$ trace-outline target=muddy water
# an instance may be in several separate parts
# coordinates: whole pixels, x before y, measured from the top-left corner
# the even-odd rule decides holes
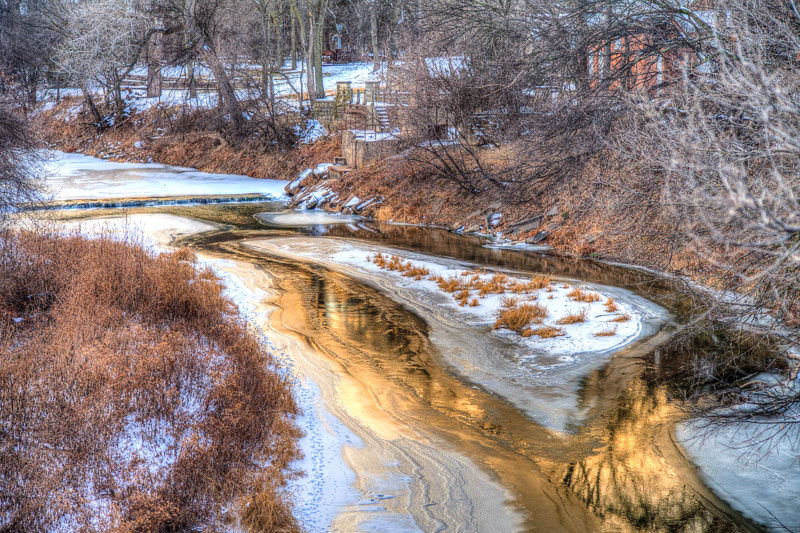
[[[519,529],[533,531],[754,531],[759,529],[718,499],[703,483],[672,438],[672,427],[681,416],[662,391],[648,386],[642,378],[646,357],[671,334],[670,323],[653,335],[618,352],[582,380],[577,400],[587,413],[580,426],[567,433],[554,432],[538,424],[507,401],[446,368],[430,336],[429,324],[385,290],[313,262],[291,260],[243,245],[244,241],[302,235],[317,239],[348,239],[442,256],[505,270],[546,273],[622,287],[666,306],[678,317],[694,303],[675,298],[667,285],[647,274],[593,262],[487,247],[482,240],[431,229],[354,222],[293,228],[270,228],[250,218],[264,205],[169,208],[172,213],[225,224],[225,229],[191,237],[183,242],[210,256],[233,259],[271,286],[269,329],[295,343],[295,353],[320,388],[329,410],[360,437],[363,446],[346,450],[346,460],[356,477],[354,484],[361,493],[378,492],[381,479],[408,487],[380,504],[380,520],[374,520],[375,506],[350,505],[340,510],[331,527],[340,530],[505,531]]]

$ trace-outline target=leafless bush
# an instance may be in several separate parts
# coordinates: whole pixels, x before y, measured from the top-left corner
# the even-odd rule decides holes
[[[277,375],[268,352],[221,293],[222,287],[211,271],[198,268],[190,251],[154,256],[140,248],[108,238],[50,237],[27,233],[4,233],[0,253],[0,529],[20,531],[81,530],[166,531],[228,528],[251,522],[271,531],[297,530],[283,491],[290,462],[297,457],[296,439],[299,431],[292,418],[297,411],[285,379]]]
[[[0,227],[9,214],[17,209],[21,204],[33,202],[38,200],[37,187],[37,161],[34,153],[30,149],[30,139],[22,120],[5,108],[0,100]]]
[[[721,15],[705,48],[710,58],[706,72],[685,68],[682,81],[657,97],[637,101],[644,119],[631,122],[631,134],[623,145],[652,172],[665,180],[662,203],[680,224],[680,232],[705,263],[718,274],[720,295],[695,325],[699,328],[717,328],[708,324],[720,323],[737,332],[777,339],[771,346],[788,357],[789,366],[738,364],[746,351],[739,342],[697,364],[695,369],[721,397],[736,397],[754,408],[749,410],[707,413],[711,421],[764,417],[761,423],[783,432],[800,424],[797,414],[800,397],[789,381],[797,375],[796,347],[800,338],[800,300],[797,293],[800,287],[800,206],[797,199],[800,189],[800,83],[800,16],[791,3],[734,0],[714,5]],[[777,384],[753,377],[767,367],[782,376]]]
[[[633,110],[626,96],[629,90],[654,91],[672,81],[663,69],[677,54],[696,65],[709,33],[696,13],[670,1],[632,2],[585,1],[556,4],[533,0],[518,2],[462,0],[436,0],[427,4],[423,23],[429,38],[410,42],[405,53],[411,59],[393,67],[406,94],[410,127],[406,135],[425,157],[419,158],[475,195],[491,186],[506,191],[510,201],[524,202],[541,195],[557,183],[574,179],[594,157],[608,150],[607,140],[618,121]],[[486,149],[501,146],[507,150]]]

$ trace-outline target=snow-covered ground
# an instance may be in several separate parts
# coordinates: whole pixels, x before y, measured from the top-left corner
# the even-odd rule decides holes
[[[217,225],[165,213],[156,214],[136,214],[124,216],[110,216],[56,223],[55,229],[63,233],[77,232],[81,234],[92,238],[104,235],[129,239],[134,243],[159,253],[168,251],[172,242],[177,238],[218,229]]]
[[[415,280],[381,268],[366,259],[379,251],[386,255],[395,254],[446,278],[468,270],[479,269],[477,265],[406,251],[388,249],[367,243],[329,238],[288,237],[248,241],[245,245],[274,254],[321,263],[379,288],[424,318],[431,328],[429,337],[443,358],[441,363],[507,400],[522,410],[532,419],[557,432],[571,431],[580,425],[591,406],[583,404],[580,395],[582,378],[608,362],[612,355],[626,346],[655,334],[668,315],[664,309],[626,290],[607,286],[589,286],[573,280],[561,280],[551,285],[551,292],[538,291],[536,302],[549,310],[544,324],[562,328],[564,336],[546,339],[535,336],[526,338],[505,329],[492,330],[503,296],[492,295],[479,300],[479,305],[462,307],[432,280]],[[576,286],[601,295],[601,301],[589,304],[570,300],[566,295]],[[566,315],[588,309],[585,323],[562,325],[554,324]],[[615,313],[606,312],[604,305],[610,296],[619,308]],[[616,323],[608,322],[621,314],[630,315],[630,321]],[[596,337],[596,333],[612,330],[616,327],[615,335]],[[571,288],[562,288],[565,281]],[[519,300],[524,304],[525,294]]]
[[[797,433],[793,432],[771,440],[760,446],[753,446],[775,429],[756,421],[749,423],[727,425],[710,431],[697,420],[680,424],[676,429],[676,437],[697,466],[706,482],[719,496],[747,517],[768,527],[770,531],[800,531],[800,443],[796,440]]]
[[[146,164],[118,163],[79,154],[50,151],[45,154],[45,199],[59,201],[85,199],[104,199],[145,197],[204,196],[259,194],[268,199],[281,200],[286,198],[284,188],[286,182],[281,180],[259,179],[238,175],[204,173],[194,169],[152,163]]]
[[[124,90],[129,99],[129,109],[136,111],[143,111],[160,105],[169,107],[179,105],[199,109],[208,109],[218,106],[218,95],[216,91],[198,91],[196,98],[189,98],[187,89],[164,89],[160,97],[147,98],[143,89]],[[379,79],[381,71],[374,73],[372,63],[358,62],[347,64],[323,64],[323,76],[325,89],[328,94],[336,90],[336,81],[352,81],[352,88],[363,88],[366,81]],[[298,70],[291,70],[288,61],[280,73],[274,76],[274,89],[277,97],[292,97],[300,90],[302,76],[303,92],[307,91],[305,84],[305,73]],[[56,90],[50,89],[39,92],[41,103],[38,112],[51,108],[56,98]],[[162,72],[163,76],[174,79],[186,77],[185,69],[178,67],[163,67]],[[237,96],[241,99],[255,98],[259,96],[258,89],[237,89]],[[201,65],[195,65],[195,76],[213,80],[213,76],[207,68]],[[60,96],[81,96],[80,90],[72,88],[65,88],[60,90]],[[146,75],[146,67],[137,67],[131,74],[141,76]],[[250,65],[251,70],[261,67]],[[81,110],[79,105],[74,112]],[[260,72],[256,77],[260,79]]]

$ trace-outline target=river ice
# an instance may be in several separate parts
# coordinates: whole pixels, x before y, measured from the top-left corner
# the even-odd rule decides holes
[[[151,163],[145,164],[112,162],[80,154],[73,154],[54,151],[49,151],[43,154],[45,158],[44,170],[47,175],[44,195],[46,200],[62,201],[67,200],[186,196],[218,196],[250,194],[258,194],[270,199],[285,199],[284,187],[286,182],[281,180],[259,179],[239,175],[206,173],[195,169]]]
[[[731,423],[711,431],[703,428],[699,419],[678,425],[676,432],[678,440],[698,467],[707,484],[722,498],[747,517],[766,526],[772,531],[800,531],[800,443],[796,441],[797,431],[766,442],[764,446],[753,446],[753,442],[759,442],[775,429],[758,422],[737,424]]]
[[[304,456],[293,466],[306,475],[290,482],[288,489],[293,496],[295,516],[305,530],[313,532],[334,531],[425,531],[444,525],[453,530],[487,530],[488,524],[498,524],[502,531],[517,531],[520,527],[521,515],[507,506],[513,496],[466,457],[424,441],[391,432],[385,435],[341,403],[330,398],[331,391],[339,387],[335,379],[320,381],[320,374],[309,375],[309,363],[317,369],[325,365],[322,361],[304,362],[303,348],[286,338],[267,336],[270,318],[269,293],[261,287],[269,283],[260,272],[239,262],[200,254],[199,265],[211,267],[225,285],[225,293],[237,306],[242,314],[260,333],[292,382],[295,398],[303,414],[296,420],[305,433],[299,444]],[[158,252],[168,251],[174,238],[211,230],[218,226],[178,216],[158,213],[93,219],[69,222],[61,226],[61,231],[78,231],[90,237],[102,234],[120,235]]]
[[[364,243],[327,238],[288,237],[248,241],[246,245],[272,253],[300,259],[312,260],[343,271],[347,274],[379,287],[398,301],[421,315],[431,327],[430,339],[442,355],[442,363],[473,382],[503,397],[526,413],[531,419],[557,432],[569,432],[581,425],[592,405],[585,405],[580,397],[581,380],[608,362],[614,353],[640,339],[654,334],[668,315],[663,308],[626,290],[613,287],[589,285],[573,280],[564,280],[552,285],[552,293],[541,291],[537,303],[547,307],[549,315],[545,323],[552,324],[565,315],[587,308],[586,323],[561,326],[566,336],[549,339],[524,338],[507,330],[492,331],[496,311],[501,307],[502,296],[487,296],[478,307],[459,307],[450,294],[443,293],[432,281],[411,279],[380,268],[366,259],[380,250],[384,254],[394,254],[446,277],[480,266],[422,254],[384,248]],[[570,301],[565,295],[575,286],[603,295],[601,301],[591,304]],[[622,312],[632,317],[628,322],[608,323],[615,315],[604,310],[604,301],[612,296]],[[616,327],[615,335],[596,338],[595,333]],[[565,281],[570,285],[570,289],[562,288]]]

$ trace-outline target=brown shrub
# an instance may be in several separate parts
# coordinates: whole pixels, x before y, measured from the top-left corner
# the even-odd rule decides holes
[[[462,290],[466,288],[463,282],[458,277],[454,276],[448,278],[444,278],[440,276],[435,276],[433,279],[437,284],[440,289],[446,292],[450,293],[454,293],[459,290]]]
[[[468,304],[470,296],[470,290],[461,290],[453,294],[454,298],[459,302],[460,306],[464,307]]]
[[[600,301],[601,298],[599,294],[591,292],[586,292],[578,288],[574,288],[567,296],[573,300],[579,302],[591,303],[595,302]]]
[[[528,281],[520,281],[512,283],[507,287],[507,290],[519,294],[529,294],[548,286],[549,281],[544,281],[541,279],[536,278]]]
[[[617,312],[618,308],[613,298],[609,298],[605,304],[604,305],[606,312],[612,313]]]
[[[587,309],[583,308],[580,312],[574,314],[570,314],[563,317],[556,322],[557,324],[562,325],[566,325],[585,322],[587,315]]]
[[[430,274],[430,270],[424,267],[415,266],[411,265],[403,272],[403,276],[407,277],[411,277],[419,281]]]
[[[615,335],[617,330],[616,325],[615,327],[600,331],[595,333],[594,336],[599,337],[608,337],[613,336]]]
[[[498,319],[492,328],[497,329],[504,327],[513,331],[520,333],[528,326],[535,321],[540,321],[548,316],[545,308],[536,304],[522,304],[517,307],[501,310],[498,314]]]
[[[272,530],[298,530],[282,491],[289,474],[288,465],[299,456],[296,441],[300,433],[293,417],[298,412],[286,380],[275,372],[272,357],[225,297],[212,271],[199,271],[189,250],[156,256],[140,248],[108,238],[52,237],[26,233],[5,233],[0,240],[0,422],[0,530],[72,530],[165,531],[219,529],[247,503],[248,512],[277,518]]]
[[[597,302],[601,300],[601,296],[596,293],[590,292],[585,295],[583,300],[582,301],[586,303],[592,303]]]
[[[629,321],[631,319],[630,315],[626,314],[624,314],[608,321],[611,322],[620,323]]]
[[[509,279],[507,275],[502,273],[496,273],[487,281],[483,281],[478,279],[473,282],[473,287],[479,291],[480,296],[485,296],[489,294],[501,294],[506,292]]]
[[[566,335],[561,328],[557,328],[550,326],[543,326],[541,327],[532,329],[528,328],[522,331],[522,336],[525,337],[538,336],[542,338],[552,338]]]

